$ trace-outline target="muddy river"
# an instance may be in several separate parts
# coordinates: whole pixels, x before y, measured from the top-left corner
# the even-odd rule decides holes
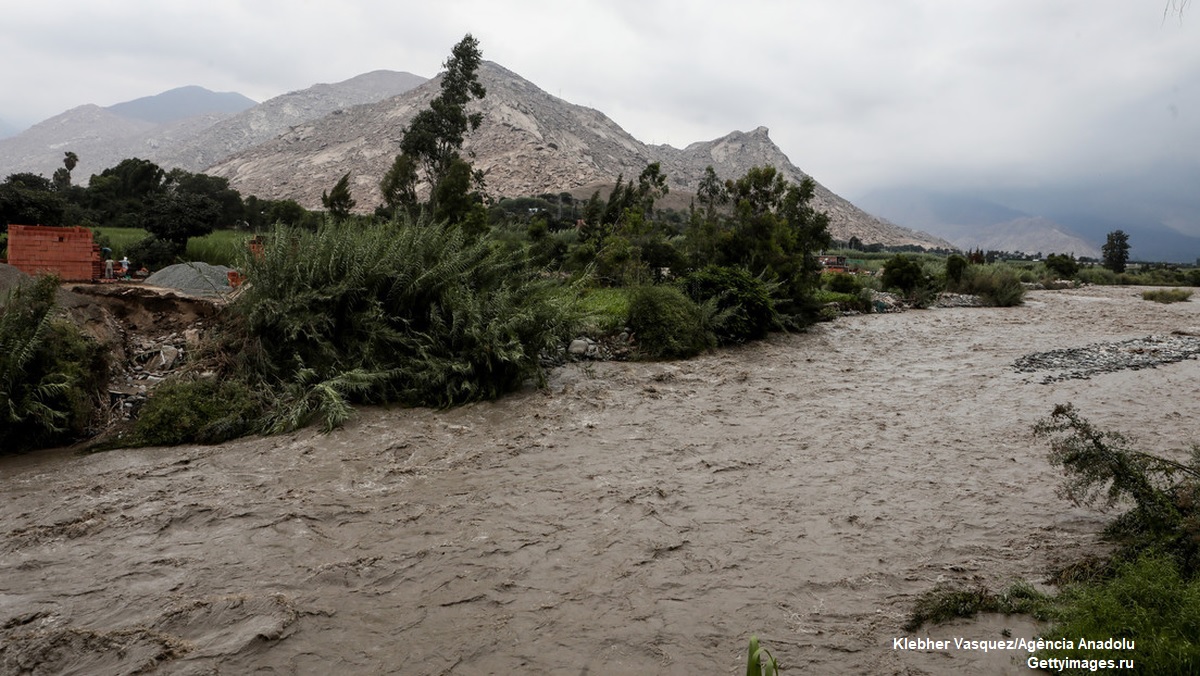
[[[148,448],[82,456],[59,450],[0,459],[0,674],[78,674],[734,674],[743,671],[746,640],[756,633],[791,674],[1026,673],[1023,654],[894,650],[914,598],[942,581],[1003,587],[1018,579],[1041,582],[1051,568],[1097,550],[1103,516],[1056,497],[1059,476],[1030,428],[1057,403],[1072,402],[1095,424],[1133,434],[1146,449],[1174,449],[1200,440],[1200,361],[1049,383],[1012,367],[1023,354],[1187,330],[1200,332],[1200,302],[1162,305],[1141,300],[1139,288],[1032,292],[1023,307],[942,309],[844,318],[812,329],[681,363],[576,363],[553,372],[548,388],[450,411],[367,409],[341,431],[249,439],[214,447]],[[999,616],[924,631],[934,635],[985,638],[1034,635],[1027,620]]]

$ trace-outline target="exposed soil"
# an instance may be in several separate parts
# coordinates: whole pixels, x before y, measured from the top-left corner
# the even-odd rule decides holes
[[[1039,374],[1017,372],[1013,362],[1028,354],[1200,328],[1200,303],[1165,305],[1140,300],[1140,288],[1031,292],[1024,307],[943,309],[843,318],[810,331],[677,363],[578,363],[555,370],[548,388],[449,411],[372,409],[332,435],[313,431],[215,446],[117,451],[82,457],[61,450],[0,459],[0,672],[41,674],[386,673],[733,674],[743,670],[746,639],[756,632],[790,672],[823,674],[1026,673],[1023,653],[895,652],[891,646],[915,598],[940,582],[981,583],[997,589],[1017,579],[1043,580],[1050,569],[1101,548],[1096,535],[1106,518],[1055,497],[1059,477],[1030,428],[1057,403],[1072,402],[1096,425],[1133,434],[1150,450],[1180,449],[1196,439],[1194,421],[1200,418],[1200,362],[1194,360],[1043,384]],[[927,631],[937,636],[1031,636],[1035,628],[1020,618],[992,617]]]

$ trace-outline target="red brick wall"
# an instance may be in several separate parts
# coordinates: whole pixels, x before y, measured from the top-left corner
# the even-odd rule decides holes
[[[100,258],[99,247],[94,244],[91,231],[81,226],[65,227],[10,225],[8,229],[8,264],[30,274],[54,273],[64,281],[91,281],[100,277],[103,271],[103,262]]]

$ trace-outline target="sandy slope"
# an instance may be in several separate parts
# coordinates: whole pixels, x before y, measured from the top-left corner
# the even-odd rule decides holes
[[[159,673],[641,673],[737,674],[747,636],[758,632],[784,665],[803,673],[915,674],[1024,672],[1019,656],[893,652],[891,648],[914,598],[940,581],[980,582],[997,588],[1019,578],[1041,580],[1048,568],[1094,549],[1103,516],[1072,507],[1053,494],[1058,478],[1029,430],[1058,403],[1071,401],[1096,424],[1134,434],[1149,448],[1179,448],[1196,439],[1193,422],[1200,417],[1200,363],[1195,361],[1045,385],[1011,367],[1025,353],[1200,327],[1200,302],[1163,306],[1142,301],[1136,288],[1033,292],[1023,308],[948,309],[846,318],[811,331],[678,363],[573,365],[555,372],[549,389],[450,411],[369,409],[345,429],[323,437],[313,432],[206,447],[130,450],[79,458],[55,452],[0,459],[0,672],[124,674],[158,662]],[[940,635],[994,637],[1006,627],[1019,637],[1033,630],[1019,619],[992,618],[984,622],[933,630]]]

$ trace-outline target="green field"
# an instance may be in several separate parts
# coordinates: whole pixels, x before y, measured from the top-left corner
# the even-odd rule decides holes
[[[200,261],[215,265],[222,265],[236,267],[245,249],[245,242],[254,235],[243,232],[228,230],[217,230],[204,237],[189,239],[185,257],[189,261]],[[138,228],[100,228],[94,230],[98,243],[107,240],[106,244],[112,248],[114,260],[127,255],[127,249],[149,235],[145,230]],[[139,261],[133,261],[136,266]]]

